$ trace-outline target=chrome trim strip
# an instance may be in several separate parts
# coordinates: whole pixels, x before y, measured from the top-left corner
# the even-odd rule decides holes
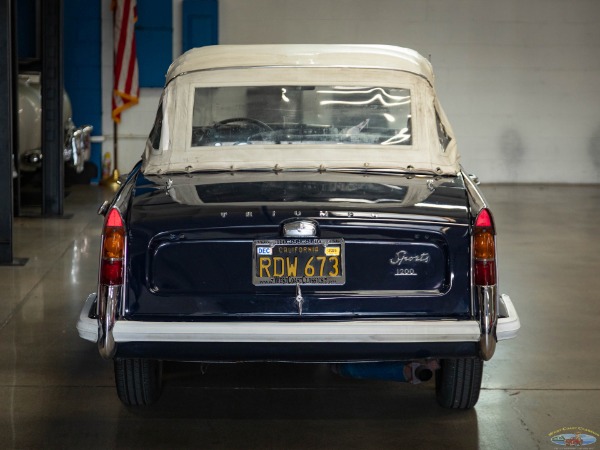
[[[447,292],[446,291],[442,292],[439,290],[403,290],[400,289],[396,290],[368,290],[346,291],[323,291],[317,290],[313,293],[318,296],[333,297],[335,298],[344,296],[361,297],[396,297],[417,296],[421,297],[425,296],[429,297],[434,296],[438,297]]]
[[[98,348],[101,356],[106,359],[110,359],[114,356],[116,349],[115,340],[113,334],[113,329],[116,323],[117,311],[121,302],[122,285],[112,286],[100,285],[100,291],[97,304]]]
[[[497,336],[496,332],[498,320],[498,299],[496,285],[490,286],[475,286],[476,294],[479,310],[479,321],[481,328],[480,350],[482,359],[487,360],[491,359],[495,351],[497,340]]]
[[[462,170],[460,171],[466,189],[469,195],[469,206],[471,210],[471,214],[475,217],[483,208],[487,208],[488,204],[478,188],[471,178]]]

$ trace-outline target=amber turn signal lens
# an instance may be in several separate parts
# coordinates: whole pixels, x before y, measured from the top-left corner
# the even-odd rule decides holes
[[[125,234],[123,228],[118,228],[108,227],[105,232],[103,251],[103,258],[118,259],[123,258],[124,254],[124,248]]]
[[[495,258],[495,245],[494,236],[491,231],[486,229],[482,230],[476,230],[474,236],[474,258],[481,260],[491,260]]]

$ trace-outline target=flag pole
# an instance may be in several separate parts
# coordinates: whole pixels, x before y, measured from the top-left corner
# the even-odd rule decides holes
[[[113,166],[114,168],[111,179],[110,178],[111,183],[117,183],[119,178],[118,163],[118,123],[115,121],[113,121],[113,128],[114,142],[113,155],[114,161]]]
[[[116,190],[118,187],[117,183],[119,176],[117,168],[118,144],[118,124],[116,120],[112,116],[113,122],[113,170],[111,175],[101,181],[101,185],[102,184]],[[114,99],[115,71],[116,59],[115,42],[113,42],[113,92],[112,94]],[[115,15],[116,3],[114,0],[110,7],[113,11],[113,30],[115,25]],[[113,33],[113,39],[115,39],[115,35],[114,30]]]
[[[113,121],[113,157],[114,161],[113,166],[114,168],[111,175],[101,181],[100,183],[105,186],[109,187],[114,190],[117,190],[119,186],[118,179],[119,181],[119,172],[117,168],[118,144],[118,125],[116,121]]]
[[[118,184],[119,174],[117,166],[118,150],[118,123],[113,118],[113,170],[111,175],[104,179],[100,182],[101,184],[111,188],[111,189],[116,191],[118,188]],[[115,61],[114,51],[113,54],[113,65]]]
[[[113,167],[114,169],[110,178],[110,183],[114,189],[119,177],[118,168],[118,123],[113,116]],[[116,59],[115,42],[113,42],[113,99],[114,97],[115,76]],[[113,12],[113,30],[114,30],[115,16]],[[115,40],[115,35],[113,31],[113,38]]]

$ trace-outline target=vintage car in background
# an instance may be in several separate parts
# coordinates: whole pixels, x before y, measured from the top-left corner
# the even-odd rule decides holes
[[[337,373],[362,378],[386,378],[385,373],[396,372],[395,379],[416,382],[435,377],[437,400],[444,408],[472,408],[478,400],[484,362],[493,356],[497,341],[514,337],[521,324],[509,296],[498,293],[496,266],[496,234],[492,214],[476,183],[460,167],[454,134],[436,96],[431,64],[414,51],[391,46],[351,45],[264,45],[260,46],[214,46],[188,51],[172,64],[143,157],[112,200],[101,208],[105,218],[100,259],[98,292],[88,296],[77,325],[81,337],[97,343],[101,356],[114,360],[117,394],[125,405],[148,405],[161,394],[161,361],[170,360],[216,363],[250,361],[332,363]]]
[[[42,159],[42,110],[40,76],[39,72],[18,74],[18,110],[19,132],[19,171],[26,176],[41,169]],[[73,123],[71,102],[68,94],[64,91],[63,100],[63,109],[64,143],[63,160],[77,173],[83,172],[85,163],[89,161],[91,149],[90,138],[93,127],[89,125],[78,127]]]

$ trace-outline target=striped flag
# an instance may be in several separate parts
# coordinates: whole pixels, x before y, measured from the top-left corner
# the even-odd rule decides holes
[[[139,93],[138,68],[134,27],[137,20],[137,9],[136,0],[113,0],[112,6],[114,15],[114,82],[112,102],[112,118],[116,123],[120,123],[122,111],[138,103]]]

